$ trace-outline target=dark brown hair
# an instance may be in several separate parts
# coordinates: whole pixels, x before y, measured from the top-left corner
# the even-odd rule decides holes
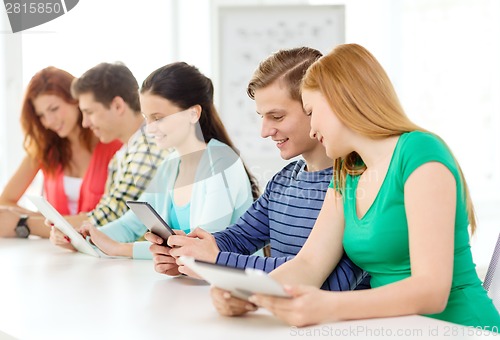
[[[199,120],[203,140],[208,143],[213,137],[229,146],[237,153],[239,153],[233,144],[218,114],[213,102],[214,88],[211,80],[203,74],[195,67],[183,62],[175,62],[162,67],[152,72],[144,81],[141,87],[141,93],[149,93],[160,96],[175,104],[175,105],[184,110],[196,105],[200,105],[202,109],[202,113]],[[253,199],[257,199],[260,194],[257,182],[245,166],[252,188]]]
[[[71,92],[74,98],[78,98],[80,94],[87,93],[92,93],[96,101],[108,108],[112,100],[117,96],[122,98],[134,112],[140,114],[140,106],[138,90],[139,86],[136,79],[133,75],[129,68],[122,63],[101,63],[87,71],[79,78],[75,79],[71,87]]]

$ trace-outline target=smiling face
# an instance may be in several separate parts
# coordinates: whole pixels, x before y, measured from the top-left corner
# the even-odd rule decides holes
[[[144,93],[140,95],[141,110],[147,122],[147,132],[154,136],[155,142],[161,149],[176,148],[182,148],[194,134],[194,125],[197,121],[196,111],[192,109],[183,110],[168,100],[160,96],[148,93]]]
[[[309,138],[310,124],[310,118],[306,116],[302,108],[302,104],[298,101],[291,99],[287,88],[283,86],[277,81],[266,87],[256,90],[254,94],[257,112],[262,118],[261,136],[264,138],[270,137],[275,142],[280,152],[281,157],[286,160],[290,159],[299,155],[311,153],[318,148],[322,147],[317,140]]]
[[[32,103],[36,113],[44,127],[53,131],[58,134],[59,137],[63,138],[68,137],[70,134],[79,132],[80,127],[78,123],[80,113],[77,105],[68,103],[60,97],[56,95],[42,94],[33,99]]]
[[[302,90],[302,97],[305,113],[311,117],[311,124],[310,137],[316,139],[323,144],[326,150],[326,154],[333,159],[340,157],[344,157],[352,151],[348,142],[350,139],[350,130],[338,117],[331,108],[325,97],[318,91]]]
[[[117,116],[114,111],[112,103],[111,102],[110,108],[106,108],[102,103],[96,101],[93,94],[89,92],[90,93],[83,93],[78,96],[79,106],[83,115],[83,121],[82,123],[83,127],[92,129],[95,135],[104,143],[108,143],[120,137],[117,128]]]

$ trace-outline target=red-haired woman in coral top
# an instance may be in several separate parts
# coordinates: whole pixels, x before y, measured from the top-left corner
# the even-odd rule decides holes
[[[71,83],[75,77],[66,71],[53,67],[47,67],[34,75],[28,85],[21,109],[21,122],[24,134],[24,147],[27,154],[14,174],[5,187],[0,197],[0,205],[7,206],[0,209],[1,224],[0,237],[26,237],[30,234],[48,237],[51,230],[44,225],[42,217],[30,218],[35,215],[19,207],[17,203],[32,182],[39,170],[42,170],[44,194],[51,204],[63,215],[74,215],[91,211],[99,201],[104,192],[108,163],[122,144],[118,141],[107,144],[102,144],[90,129],[82,127],[82,114],[79,109],[77,100],[73,99],[70,91]]]

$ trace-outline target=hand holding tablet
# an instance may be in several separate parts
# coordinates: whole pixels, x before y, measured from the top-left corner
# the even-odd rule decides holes
[[[156,211],[148,202],[138,201],[133,201],[129,200],[125,202],[129,207],[137,216],[142,223],[154,234],[164,239],[162,245],[168,247],[167,241],[170,236],[175,234],[172,229]]]
[[[71,244],[77,251],[93,256],[98,257],[103,256],[95,248],[91,246],[81,234],[76,230],[73,227],[45,198],[41,196],[28,196],[28,197],[42,214],[49,220],[54,224],[54,226],[64,234],[69,237]]]
[[[229,267],[197,260],[193,258],[181,256],[180,261],[187,267],[195,272],[205,280],[214,286],[229,291],[235,297],[246,300],[254,294],[260,294],[271,295],[281,297],[291,297],[286,293],[281,284],[274,280],[263,271],[251,268],[244,269]]]

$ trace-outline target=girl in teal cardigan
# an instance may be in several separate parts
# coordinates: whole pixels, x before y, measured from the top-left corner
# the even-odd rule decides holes
[[[257,186],[237,154],[215,109],[213,102],[213,86],[211,80],[202,74],[194,67],[182,62],[167,65],[155,71],[143,82],[141,90],[141,108],[147,122],[147,131],[154,136],[158,147],[173,150],[160,166],[148,188],[138,200],[149,202],[173,228],[186,232],[199,226],[211,231],[220,230],[235,222],[258,195]],[[138,241],[148,229],[138,219],[133,212],[129,211],[121,218],[98,229],[90,224],[84,224],[79,231],[85,236],[89,236],[93,243],[105,253],[112,256],[122,256],[143,259],[152,257],[149,251],[149,242]],[[71,245],[63,235],[51,239],[56,244],[70,249]]]

